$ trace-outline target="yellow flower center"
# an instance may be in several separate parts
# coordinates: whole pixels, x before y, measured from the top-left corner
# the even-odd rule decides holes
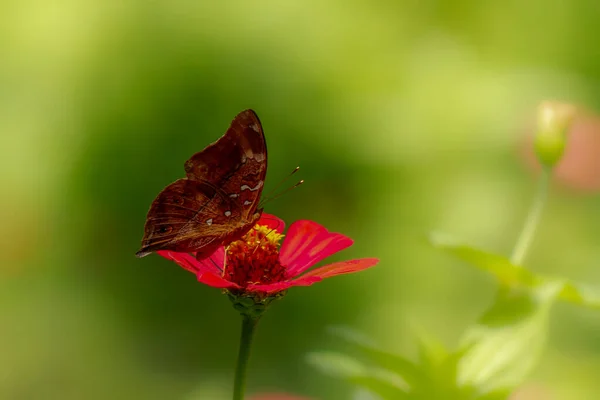
[[[267,226],[257,224],[239,240],[231,243],[226,250],[226,264],[223,273],[224,278],[241,286],[245,287],[250,284],[268,284],[284,280],[286,278],[285,273],[285,268],[279,263],[279,244],[284,235]]]

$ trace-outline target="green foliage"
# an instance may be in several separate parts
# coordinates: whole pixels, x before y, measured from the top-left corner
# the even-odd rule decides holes
[[[430,244],[436,248],[445,252],[456,258],[466,262],[472,266],[492,274],[499,282],[501,286],[512,287],[520,287],[534,289],[551,285],[558,286],[556,295],[558,299],[578,305],[595,309],[600,309],[600,287],[595,287],[587,284],[575,282],[565,278],[535,274],[523,267],[512,264],[508,258],[473,247],[444,235],[435,233],[430,236]]]
[[[382,350],[369,340],[351,329],[337,327],[332,329],[332,333],[348,342],[360,355],[356,358],[336,352],[317,352],[309,354],[308,361],[325,373],[366,389],[384,399],[403,399],[422,400],[431,399],[480,400],[505,399],[510,392],[504,389],[484,391],[469,382],[460,383],[459,379],[461,364],[471,352],[472,347],[468,344],[457,351],[450,351],[434,339],[419,338],[419,357],[416,362],[405,357]]]
[[[503,288],[499,291],[493,304],[481,317],[477,323],[466,331],[463,338],[463,344],[471,349],[460,361],[458,380],[459,385],[470,385],[479,388],[485,392],[514,388],[521,384],[538,361],[542,352],[548,327],[548,318],[550,306],[556,298],[559,288],[557,284],[551,284],[528,290]]]
[[[419,335],[419,359],[414,361],[378,348],[370,339],[350,329],[337,327],[331,329],[332,333],[352,345],[366,361],[333,352],[319,352],[310,354],[308,360],[324,372],[366,389],[384,399],[402,399],[497,400],[506,399],[515,388],[522,384],[539,360],[543,350],[548,330],[550,309],[557,299],[592,308],[600,308],[600,289],[558,278],[539,275],[511,262],[508,258],[473,247],[439,234],[432,234],[429,241],[431,245],[479,269],[492,274],[498,282],[499,286],[495,299],[474,325],[465,331],[458,350],[450,351],[437,340]]]
[[[368,366],[353,358],[339,353],[331,352],[315,352],[308,355],[307,360],[324,372],[362,387],[384,398],[409,399],[400,376],[379,366]]]

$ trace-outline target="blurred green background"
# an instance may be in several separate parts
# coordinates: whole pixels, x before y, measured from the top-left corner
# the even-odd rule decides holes
[[[305,352],[337,346],[324,330],[330,324],[354,325],[394,351],[414,353],[411,326],[422,326],[453,346],[466,326],[487,307],[495,288],[490,278],[427,248],[421,238],[431,228],[451,233],[493,250],[508,253],[520,229],[534,189],[534,178],[520,151],[538,101],[549,98],[573,101],[593,108],[600,103],[600,54],[594,41],[600,34],[598,1],[341,1],[146,1],[4,0],[0,5],[0,156],[2,195],[0,199],[0,398],[11,400],[46,399],[229,399],[240,320],[220,291],[197,284],[193,275],[157,256],[136,260],[147,209],[157,192],[183,174],[183,161],[223,134],[234,115],[246,107],[255,109],[263,122],[269,149],[267,191],[299,164],[306,184],[268,205],[266,210],[289,221],[307,218],[355,238],[355,246],[333,258],[380,257],[380,265],[366,272],[328,280],[311,287],[293,289],[262,319],[249,368],[249,392],[286,391],[322,399],[347,399],[353,389],[312,369],[304,360]],[[600,204],[593,191],[581,192],[556,184],[528,262],[532,269],[599,283]],[[600,319],[597,313],[562,304],[553,313],[549,348],[531,381],[548,389],[558,399],[589,399],[600,393]]]

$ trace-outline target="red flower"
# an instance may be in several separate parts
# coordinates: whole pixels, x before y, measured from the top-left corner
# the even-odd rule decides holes
[[[192,254],[167,251],[157,251],[161,256],[174,261],[182,267],[196,274],[199,281],[213,287],[225,289],[235,295],[246,295],[250,294],[273,295],[294,286],[309,286],[326,278],[342,274],[357,272],[375,265],[379,259],[369,258],[338,262],[308,271],[312,266],[326,258],[352,245],[353,241],[342,234],[329,232],[322,226],[314,222],[306,220],[295,221],[290,227],[280,249],[279,243],[283,237],[284,221],[272,215],[264,214],[258,223],[241,239],[230,244],[226,250],[222,247],[208,258],[198,261]]]

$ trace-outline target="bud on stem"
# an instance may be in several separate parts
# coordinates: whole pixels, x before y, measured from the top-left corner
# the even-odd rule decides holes
[[[576,107],[570,104],[546,101],[540,104],[538,111],[538,122],[537,131],[535,137],[535,152],[541,164],[552,169],[561,158],[564,152],[566,146],[567,134],[573,119],[576,113]]]

